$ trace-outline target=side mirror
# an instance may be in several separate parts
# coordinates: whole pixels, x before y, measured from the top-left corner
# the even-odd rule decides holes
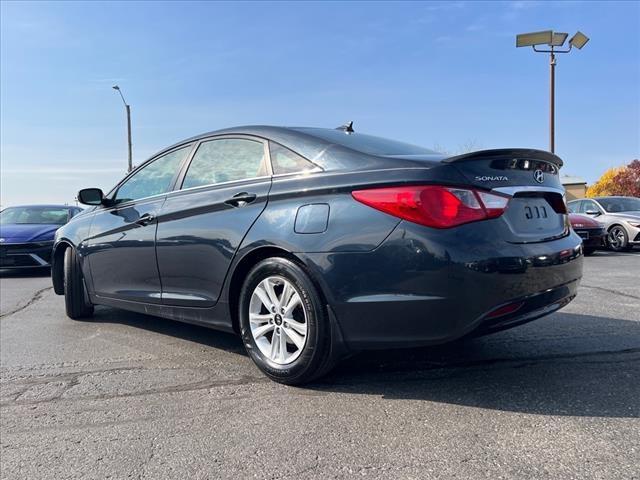
[[[98,188],[87,188],[79,191],[77,195],[77,200],[81,203],[87,205],[92,205],[94,206],[103,204],[105,199],[102,190]]]
[[[601,215],[601,212],[596,210],[588,210],[584,212],[588,215],[598,216]]]

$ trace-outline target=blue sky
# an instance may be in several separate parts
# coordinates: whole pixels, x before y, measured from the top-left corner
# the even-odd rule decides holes
[[[227,126],[251,124],[300,125],[333,127],[354,119],[356,130],[455,152],[466,147],[486,148],[516,146],[548,148],[548,57],[515,47],[515,33],[548,29],[572,33],[579,29],[592,38],[583,50],[558,57],[556,151],[565,161],[564,173],[582,176],[592,182],[608,167],[624,164],[640,156],[640,2],[430,2],[406,3],[324,2],[320,3],[114,2],[1,2],[1,205],[38,202],[72,202],[77,189],[91,185],[109,189],[123,174],[126,167],[126,130],[123,104],[110,85],[118,82],[132,107],[134,163],[140,163],[156,151],[183,138]]]

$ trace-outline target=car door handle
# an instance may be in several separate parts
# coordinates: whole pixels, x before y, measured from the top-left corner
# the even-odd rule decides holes
[[[147,213],[142,215],[139,219],[134,222],[135,223],[139,225],[144,226],[148,225],[155,221],[156,217],[152,214],[151,213]]]
[[[242,192],[235,195],[229,199],[224,202],[225,204],[230,205],[236,207],[241,207],[247,204],[251,203],[256,200],[257,196],[256,194],[244,192]]]

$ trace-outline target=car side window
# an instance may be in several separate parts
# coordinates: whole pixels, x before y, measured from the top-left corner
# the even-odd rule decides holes
[[[226,138],[207,141],[200,144],[188,168],[182,185],[182,189],[190,188],[258,177],[267,175],[263,143],[255,140]]]
[[[186,157],[190,150],[191,146],[187,146],[179,149],[157,158],[137,172],[123,183],[118,189],[114,197],[115,204],[139,199],[168,192],[181,163]]]
[[[581,208],[581,201],[575,201],[577,202],[572,202],[568,203],[568,209],[570,213],[579,213]]]
[[[588,200],[584,200],[586,201],[582,201],[581,210],[579,210],[583,213],[585,213],[588,211],[599,211],[595,202]]]
[[[312,171],[319,170],[319,167],[291,150],[278,144],[273,142],[269,142],[270,154],[273,171],[274,174],[302,173]]]

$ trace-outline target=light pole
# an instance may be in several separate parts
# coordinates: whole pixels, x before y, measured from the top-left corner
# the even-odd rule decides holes
[[[125,106],[127,118],[127,123],[128,145],[128,168],[127,172],[131,172],[132,168],[133,168],[132,163],[132,146],[131,123],[131,116],[130,105],[126,102],[124,97],[119,86],[115,84],[112,88],[117,91],[120,95]]]
[[[556,53],[569,53],[573,47],[580,49],[589,41],[588,37],[579,31],[569,40],[569,49],[561,50],[569,34],[565,33],[553,32],[551,29],[546,31],[535,32],[516,35],[516,47],[524,47],[531,46],[536,53],[550,53],[550,87],[549,138],[550,152],[555,153],[555,79]],[[551,48],[545,49],[537,49],[540,44]]]

